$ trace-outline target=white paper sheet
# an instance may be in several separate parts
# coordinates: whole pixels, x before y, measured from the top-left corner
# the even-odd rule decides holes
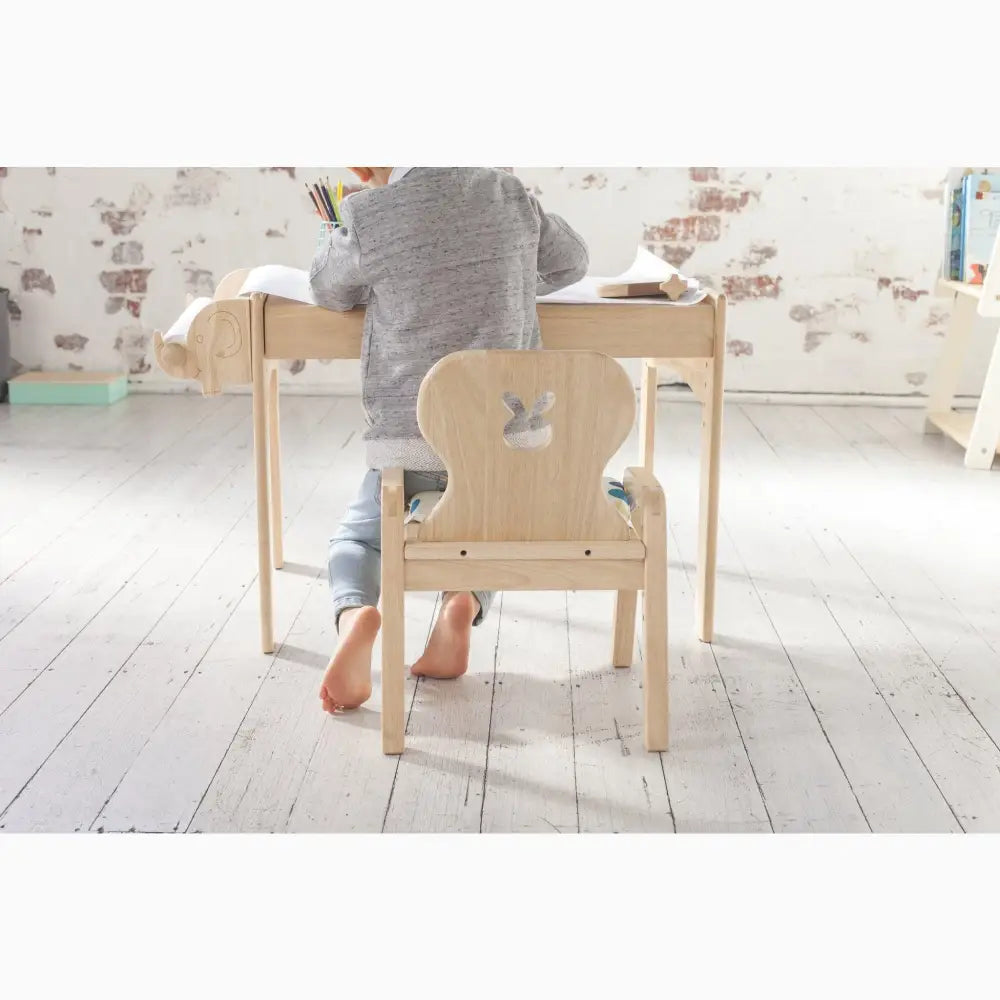
[[[255,292],[259,292],[312,305],[317,305],[311,289],[308,271],[280,265],[264,265],[251,270],[236,297],[248,296]],[[202,298],[192,301],[163,337],[165,342],[185,340],[195,318],[202,309],[213,302],[212,298]]]
[[[595,304],[607,305],[654,304],[666,306],[685,306],[695,304],[705,298],[706,293],[694,279],[685,278],[689,289],[673,302],[664,296],[643,298],[603,298],[597,295],[597,288],[602,284],[648,281],[663,281],[680,272],[671,265],[640,246],[637,250],[633,264],[622,274],[612,278],[588,277],[573,285],[538,299],[542,303]],[[280,265],[264,265],[251,270],[237,296],[246,296],[258,292],[312,305],[317,305],[311,289],[308,271]],[[163,337],[165,342],[185,340],[195,317],[214,300],[203,296],[191,302]]]
[[[616,277],[600,277],[588,276],[579,282],[546,296],[539,297],[538,301],[553,303],[622,305],[633,304],[658,304],[668,306],[686,306],[695,304],[705,298],[707,294],[695,279],[687,278],[667,262],[640,246],[632,264],[626,271]],[[675,274],[687,281],[688,289],[674,302],[664,296],[633,298],[603,298],[597,295],[598,287],[605,284],[637,283],[654,281],[659,282],[665,281]]]
[[[238,295],[243,296],[258,292],[313,305],[317,304],[311,289],[308,271],[280,265],[265,265],[253,269],[248,275]]]

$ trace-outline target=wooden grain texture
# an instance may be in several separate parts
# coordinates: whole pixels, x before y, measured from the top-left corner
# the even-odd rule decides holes
[[[445,494],[420,526],[420,541],[627,541],[629,528],[607,500],[602,480],[604,469],[630,431],[635,411],[634,391],[626,373],[615,360],[593,352],[462,351],[440,360],[422,381],[416,410],[422,434],[450,472]],[[549,408],[540,414],[545,426],[551,427],[549,443],[536,449],[512,447],[504,434],[515,415],[508,400],[514,396],[525,414],[531,414],[543,398],[550,397]],[[600,418],[595,420],[597,400],[600,404]]]
[[[454,682],[421,678],[416,683],[407,721],[407,749],[400,759],[383,825],[386,832],[480,832],[483,807],[483,795],[496,676],[496,653],[504,596],[499,594],[489,617],[472,632],[469,672]],[[427,594],[407,594],[408,613],[416,601],[429,598]]]
[[[504,593],[496,658],[496,685],[492,705],[481,831],[489,833],[526,832],[578,832],[579,826],[574,758],[574,726],[565,593],[543,592],[534,594]]]
[[[569,305],[542,302],[537,309],[545,349],[575,349],[599,351],[613,357],[711,357],[713,353],[714,315],[711,301],[688,307],[674,307],[668,303]],[[359,308],[346,312],[334,312],[269,296],[266,307],[267,336],[266,354],[269,359],[315,358],[320,359],[355,359],[359,357],[365,310]]]
[[[242,516],[227,533],[225,521],[219,520],[220,542],[161,619],[42,766],[27,789],[2,818],[7,829],[88,829],[186,685],[196,677],[202,661],[253,583],[255,572],[255,517],[249,493],[251,479],[249,466],[242,468],[241,482],[244,504]],[[295,476],[290,480],[289,517],[294,522],[307,496],[316,488],[315,475]]]
[[[18,558],[0,589],[0,733],[0,771],[22,788],[0,819],[3,830],[420,831],[531,830],[637,831],[880,830],[999,831],[996,749],[1000,734],[1000,611],[994,599],[1000,477],[968,473],[949,441],[921,435],[921,411],[870,407],[728,407],[719,578],[719,633],[713,646],[698,642],[693,627],[700,414],[692,404],[661,401],[655,468],[668,493],[671,750],[651,755],[641,748],[642,670],[614,671],[609,661],[610,593],[499,594],[488,622],[474,633],[471,672],[456,683],[405,680],[408,747],[402,758],[383,756],[379,739],[380,673],[369,705],[336,719],[310,713],[332,640],[323,567],[327,540],[363,473],[358,400],[290,397],[283,401],[287,567],[275,580],[280,646],[272,659],[259,654],[254,587],[256,551],[248,399],[133,396],[111,410],[71,416],[64,410],[12,414],[0,407],[0,497],[17,519],[0,527]],[[420,654],[431,619],[433,596],[411,592],[406,601],[406,663]],[[634,458],[635,432],[612,460],[616,475]]]
[[[276,654],[260,654],[254,604],[256,595],[251,591],[244,596],[202,660],[198,669],[158,724],[94,824],[107,830],[183,830],[188,827],[276,660]],[[287,534],[287,549],[293,560],[295,572],[284,572],[277,578],[276,633],[283,641],[297,621],[313,589],[323,590],[327,587],[323,565],[307,562],[324,551],[331,527],[355,491],[362,472],[357,452],[344,463],[356,473],[345,477],[343,467],[329,466],[313,487]]]
[[[605,656],[607,623],[611,606],[607,593],[579,591],[566,594],[574,741],[574,770],[581,832],[607,833],[628,832],[673,832],[674,826],[660,754],[646,752],[643,743],[643,685],[641,671],[615,670]]]

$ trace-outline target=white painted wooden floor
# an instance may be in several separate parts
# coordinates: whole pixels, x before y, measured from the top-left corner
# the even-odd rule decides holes
[[[472,669],[460,682],[408,682],[408,750],[400,760],[380,754],[377,704],[332,720],[320,711],[316,689],[334,640],[325,581],[325,543],[362,475],[359,406],[354,399],[288,397],[284,400],[286,567],[276,578],[278,652],[259,653],[248,397],[135,396],[109,409],[0,407],[0,827],[7,831],[999,831],[1000,822],[1000,473],[966,472],[956,445],[922,437],[917,410],[729,405],[725,429],[716,643],[706,647],[693,638],[692,566],[696,530],[698,413],[684,402],[661,403],[657,468],[669,501],[672,750],[660,756],[642,750],[640,670],[615,672],[608,664],[611,600],[606,594],[505,595],[475,638]],[[418,653],[431,621],[434,597],[414,594],[408,604],[409,656]],[[630,440],[620,465],[636,454]]]

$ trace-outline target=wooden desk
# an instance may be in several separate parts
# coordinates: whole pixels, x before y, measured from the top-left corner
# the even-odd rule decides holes
[[[280,457],[278,361],[294,359],[359,359],[365,310],[340,313],[261,294],[235,298],[248,271],[229,274],[220,284],[213,303],[197,314],[184,342],[164,343],[157,334],[154,351],[161,368],[172,376],[198,379],[205,394],[216,394],[228,385],[252,385],[259,553],[259,585],[262,649],[273,652],[272,571],[283,564]],[[547,349],[593,349],[616,358],[640,358],[644,361],[639,404],[641,464],[653,469],[657,364],[665,364],[678,371],[691,387],[702,408],[700,503],[696,609],[698,638],[710,643],[713,632],[726,314],[726,298],[720,294],[688,307],[621,301],[598,304],[540,303],[538,309],[543,345]]]

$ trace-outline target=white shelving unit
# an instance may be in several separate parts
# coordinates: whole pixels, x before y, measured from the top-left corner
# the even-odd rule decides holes
[[[1000,322],[1000,234],[994,245],[984,284],[976,285],[948,279],[949,241],[951,208],[950,191],[964,171],[957,169],[950,172],[944,193],[946,246],[940,275],[936,287],[936,295],[952,299],[952,310],[941,355],[930,379],[925,425],[926,433],[943,433],[965,449],[965,466],[974,469],[989,470],[1000,447],[1000,335],[994,345],[976,411],[957,411],[952,407],[977,317],[983,317]]]

